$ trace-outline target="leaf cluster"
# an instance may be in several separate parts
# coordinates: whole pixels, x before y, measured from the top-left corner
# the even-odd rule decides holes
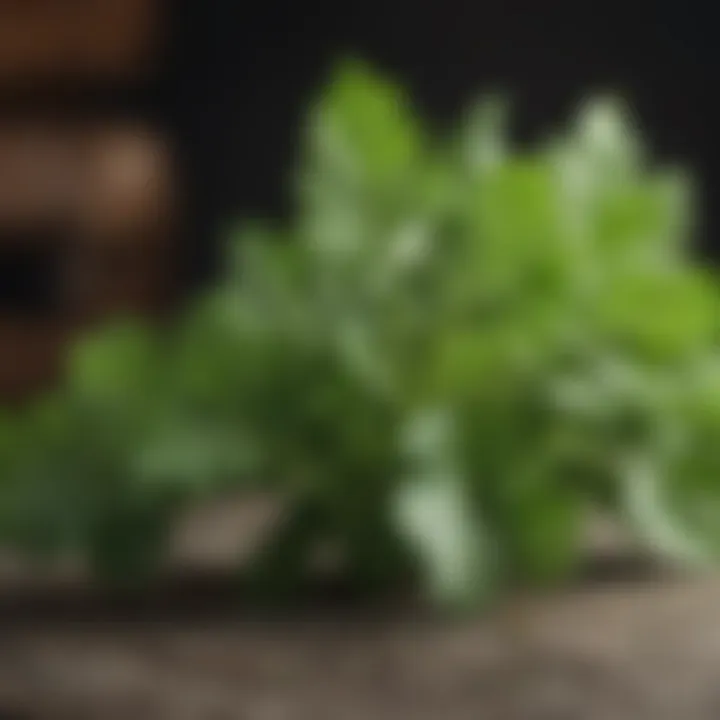
[[[578,562],[587,510],[600,506],[625,521],[642,542],[690,562],[711,562],[720,548],[716,508],[720,500],[720,368],[717,278],[693,259],[689,245],[696,216],[690,179],[678,169],[653,167],[628,107],[612,97],[597,98],[583,106],[568,127],[531,150],[513,150],[503,101],[486,97],[443,137],[430,133],[400,87],[359,62],[345,62],[312,105],[303,127],[294,216],[289,223],[245,223],[228,239],[224,276],[162,333],[138,322],[117,324],[83,340],[71,354],[65,386],[13,417],[3,417],[0,433],[0,531],[6,541],[36,555],[82,551],[101,576],[123,582],[152,574],[178,510],[227,489],[264,488],[288,501],[290,513],[255,561],[257,580],[279,595],[300,583],[320,548],[331,544],[342,556],[344,571],[363,587],[384,588],[413,577],[438,604],[472,605],[515,583],[548,583],[564,578]]]

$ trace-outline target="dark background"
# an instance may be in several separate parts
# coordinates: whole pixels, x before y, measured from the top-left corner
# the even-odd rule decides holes
[[[87,107],[147,116],[170,130],[178,147],[186,191],[183,199],[185,266],[189,282],[203,281],[212,275],[219,240],[232,217],[274,215],[287,211],[286,174],[293,166],[297,124],[309,98],[337,58],[349,53],[362,56],[405,83],[424,112],[440,122],[451,119],[473,95],[494,86],[509,90],[514,99],[517,137],[525,140],[566,118],[583,94],[608,87],[621,89],[636,108],[659,156],[681,161],[695,170],[705,191],[705,224],[698,241],[705,253],[720,256],[717,242],[719,179],[713,139],[717,114],[713,107],[717,53],[713,48],[713,8],[696,2],[673,3],[663,0],[645,9],[641,4],[625,3],[453,0],[387,0],[328,4],[278,0],[244,3],[237,0],[166,0],[170,6],[168,47],[162,72],[143,86],[86,95]],[[5,113],[12,103],[2,102]]]
[[[525,139],[564,119],[584,93],[607,87],[620,88],[634,104],[659,156],[687,163],[698,174],[705,191],[705,226],[698,241],[706,252],[716,251],[718,179],[713,147],[715,62],[710,4],[662,2],[644,10],[639,4],[513,2],[468,0],[372,2],[317,5],[286,0],[270,0],[246,5],[232,0],[178,2],[178,25],[171,112],[183,140],[194,187],[196,223],[193,267],[197,278],[210,268],[218,224],[235,215],[273,215],[287,208],[284,178],[293,161],[296,124],[306,100],[336,58],[350,51],[393,73],[411,88],[419,105],[435,119],[449,119],[474,94],[492,85],[509,89],[515,102],[518,138]]]

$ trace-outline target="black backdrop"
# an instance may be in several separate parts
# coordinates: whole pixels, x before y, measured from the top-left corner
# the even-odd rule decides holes
[[[509,89],[515,101],[518,136],[526,139],[564,117],[583,93],[604,87],[621,88],[632,101],[660,156],[689,163],[705,187],[705,227],[700,240],[705,251],[714,251],[717,222],[718,172],[715,162],[714,58],[711,9],[694,2],[661,2],[646,8],[630,1],[618,6],[606,3],[522,2],[469,0],[356,2],[325,6],[286,0],[266,0],[246,5],[232,0],[189,0],[179,21],[184,39],[177,47],[172,111],[184,141],[195,190],[194,274],[199,277],[211,264],[218,224],[235,215],[276,214],[286,207],[284,175],[293,162],[295,126],[307,98],[335,58],[347,52],[358,54],[403,78],[424,110],[439,120],[451,117],[470,96],[486,87],[501,85]]]
[[[187,187],[184,204],[187,220],[184,241],[189,279],[199,281],[211,274],[223,226],[236,215],[274,215],[287,209],[285,172],[292,167],[296,126],[306,101],[335,59],[348,52],[360,55],[404,80],[423,110],[440,121],[448,119],[475,93],[497,84],[509,88],[515,100],[518,137],[526,138],[563,119],[583,93],[608,86],[622,89],[633,102],[660,155],[681,160],[696,170],[704,187],[706,226],[701,238],[703,250],[717,255],[719,176],[713,139],[717,112],[713,107],[716,53],[713,47],[712,6],[692,0],[681,3],[660,0],[648,8],[629,0],[623,4],[527,0],[414,0],[369,0],[332,5],[286,0],[167,0],[172,4],[170,47],[164,73],[149,86],[107,98],[110,109],[151,115],[174,134]]]

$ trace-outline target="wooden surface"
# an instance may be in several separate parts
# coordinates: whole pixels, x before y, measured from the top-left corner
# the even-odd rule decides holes
[[[20,594],[14,604],[12,581],[0,580],[0,717],[42,720],[127,720],[368,720],[438,720],[716,720],[720,715],[720,588],[718,578],[636,575],[569,587],[544,596],[516,597],[478,618],[444,623],[409,604],[374,605],[364,609],[338,602],[319,602],[282,616],[248,611],[234,583],[175,584],[125,604],[44,588]],[[254,508],[225,501],[187,521],[180,544],[184,560],[220,568],[243,543],[243,530],[254,542],[274,516],[269,504],[258,498]]]
[[[720,638],[718,634],[720,589],[715,582],[638,589],[616,588],[534,602],[527,608],[533,619],[525,637],[511,639],[495,617],[446,626],[402,615],[332,616],[279,621],[244,618],[242,613],[177,622],[158,617],[153,621],[44,621],[3,627],[0,654],[0,717],[39,720],[276,720],[438,720],[716,720],[720,715]]]

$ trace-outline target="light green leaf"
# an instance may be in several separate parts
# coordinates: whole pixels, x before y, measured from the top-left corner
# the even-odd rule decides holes
[[[92,402],[125,404],[146,399],[147,394],[156,388],[162,366],[162,359],[156,339],[148,327],[135,323],[122,323],[109,326],[84,338],[73,347],[69,361],[69,388],[84,400]]]
[[[377,188],[407,178],[417,162],[421,146],[421,136],[414,113],[403,90],[358,61],[346,61],[338,69],[310,119],[310,137],[311,161],[342,183],[358,183],[366,187]]]
[[[442,472],[438,469],[412,477],[401,487],[395,499],[395,515],[399,530],[419,557],[425,583],[432,599],[442,605],[455,607],[473,605],[484,601],[494,589],[494,550],[481,519],[471,511],[470,499],[464,488],[463,479],[453,471]]]
[[[409,473],[403,479],[393,499],[394,515],[398,529],[419,559],[427,590],[435,601],[449,606],[465,606],[483,601],[494,588],[494,550],[481,517],[474,509],[472,497],[468,492],[467,479],[460,468],[454,417],[447,411],[437,407],[420,413],[409,423],[401,440],[401,446],[409,467]]]
[[[598,306],[601,328],[627,347],[654,358],[681,357],[696,353],[704,347],[711,347],[717,335],[720,304],[718,300],[718,291],[714,281],[701,270],[688,271],[682,268],[659,268],[647,267],[642,270],[619,271],[607,282]]]
[[[641,169],[645,154],[645,150],[642,144],[638,121],[629,105],[618,96],[606,95],[591,98],[582,105],[576,119],[575,134],[579,149],[585,159],[589,164],[588,168],[596,182],[622,182],[635,176]]]
[[[460,132],[461,145],[464,165],[475,176],[480,175],[506,161],[508,152],[507,139],[509,104],[505,99],[499,96],[486,97],[475,103],[467,114]]]
[[[667,487],[668,478],[663,474],[667,470],[658,462],[659,458],[636,456],[622,459],[619,466],[622,506],[632,528],[644,544],[661,557],[670,557],[691,566],[706,566],[714,560],[714,553],[702,537],[697,534],[697,527],[685,522],[681,513],[676,512]],[[716,514],[715,525],[720,515]]]
[[[165,486],[197,491],[210,491],[227,482],[252,482],[252,472],[258,473],[260,469],[259,448],[247,436],[240,427],[234,428],[227,423],[190,423],[184,426],[177,424],[164,428],[160,436],[145,443],[134,459],[134,471],[142,484],[156,488]]]

